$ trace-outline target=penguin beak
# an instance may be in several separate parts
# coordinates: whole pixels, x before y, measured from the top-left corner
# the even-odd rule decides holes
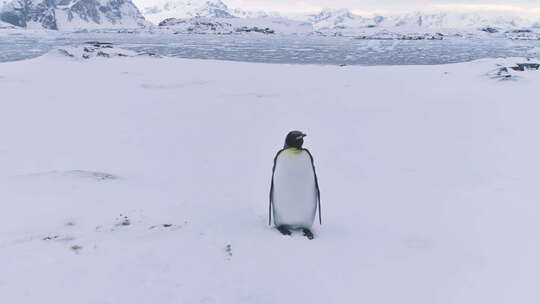
[[[303,134],[301,135],[296,138],[297,140],[302,139],[307,136],[307,134]]]

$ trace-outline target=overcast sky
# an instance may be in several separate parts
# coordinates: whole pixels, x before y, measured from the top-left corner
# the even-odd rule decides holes
[[[496,12],[499,14],[517,14],[540,15],[540,0],[222,0],[227,4],[232,7],[250,10],[280,11],[283,12],[296,12],[315,11],[325,7],[332,8],[348,8],[358,13],[375,13],[401,12],[419,10],[449,10],[472,11],[483,11]]]

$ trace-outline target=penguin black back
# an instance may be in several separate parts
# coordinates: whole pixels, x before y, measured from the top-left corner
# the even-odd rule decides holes
[[[293,148],[302,149],[302,146],[304,142],[303,139],[307,135],[300,131],[292,131],[287,134],[285,142],[284,149]]]

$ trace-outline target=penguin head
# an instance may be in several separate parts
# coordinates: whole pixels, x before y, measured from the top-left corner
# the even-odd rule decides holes
[[[303,138],[307,135],[300,131],[292,131],[288,133],[288,134],[285,141],[285,145],[284,147],[285,149],[290,148],[294,148],[301,149],[303,144]]]

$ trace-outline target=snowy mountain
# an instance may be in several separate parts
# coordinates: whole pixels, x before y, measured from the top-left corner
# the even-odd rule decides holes
[[[230,18],[235,17],[231,14],[227,5],[220,0],[160,0],[149,6],[143,6],[142,11],[147,19],[157,24],[166,19],[171,18],[189,18],[196,17],[219,18]]]
[[[160,28],[170,30],[176,33],[232,34],[237,33],[255,32],[268,34],[277,33],[310,33],[314,30],[310,23],[285,18],[277,13],[255,12],[246,11],[239,9],[232,9],[220,0],[165,0],[148,7],[143,7],[142,11],[147,19],[159,25]]]
[[[230,34],[251,33],[274,34],[307,34],[313,32],[313,28],[310,23],[295,21],[283,18],[261,17],[263,18],[237,18],[239,17],[223,18],[195,17],[191,18],[168,18],[158,24],[161,29],[169,30],[176,34],[192,33],[203,34]]]
[[[141,5],[142,14],[131,0],[0,0],[0,23],[0,28],[7,28],[7,24],[25,28],[42,28],[56,30],[70,30],[104,28],[131,28],[144,26],[149,24],[146,19],[158,24],[167,19],[173,18],[184,20],[176,23],[199,32],[198,28],[202,23],[230,23],[233,32],[239,27],[279,28],[278,32],[305,32],[310,26],[314,30],[325,32],[363,32],[367,29],[382,29],[399,32],[432,32],[444,29],[471,29],[476,30],[484,28],[514,29],[540,27],[540,22],[531,20],[518,16],[493,16],[477,13],[460,13],[452,12],[430,13],[418,12],[400,15],[374,16],[360,16],[347,9],[324,9],[317,14],[285,15],[276,12],[250,11],[230,7],[221,0],[158,0],[150,5]],[[245,20],[226,21],[230,19],[243,19]],[[203,19],[188,20],[191,18],[207,18]],[[213,31],[211,25],[208,30]]]
[[[334,29],[357,28],[362,28],[367,27],[374,26],[376,23],[373,18],[367,18],[354,14],[350,11],[346,9],[339,9],[335,10],[331,9],[325,9],[318,13],[319,14],[308,15],[306,19],[317,29]]]
[[[132,28],[144,26],[148,24],[135,5],[129,0],[9,0],[0,3],[0,21],[26,28],[43,28],[53,30],[72,30],[94,28]]]
[[[517,16],[490,16],[477,13],[450,13],[446,12],[436,13],[426,13],[416,12],[397,16],[381,17],[377,17],[376,23],[380,26],[389,27],[415,27],[436,29],[465,28],[479,28],[486,27],[509,28],[528,27],[532,25],[532,22],[524,18]]]
[[[217,18],[195,17],[193,18],[170,18],[166,19],[157,25],[162,29],[167,29],[171,30],[174,34],[186,33],[209,34],[232,34],[234,31],[233,25],[229,21],[228,19],[224,20]]]
[[[233,16],[241,18],[287,18],[286,16],[282,14],[277,12],[255,11],[249,11],[236,8],[234,8],[229,10],[229,11]],[[294,18],[289,18],[287,19],[292,19]]]
[[[240,8],[232,8],[220,0],[158,0],[150,6],[141,5],[143,13],[147,19],[157,24],[169,18],[187,19],[197,17],[226,19],[235,17],[262,20],[267,18],[284,20],[286,19],[310,23],[316,31],[360,31],[370,28],[381,28],[399,31],[424,31],[429,32],[433,30],[448,29],[478,29],[486,27],[491,27],[505,29],[511,29],[534,26],[534,22],[518,16],[502,16],[488,15],[471,12],[466,13],[450,12],[433,13],[429,12],[419,12],[397,15],[383,15],[364,16],[358,15],[347,9],[324,9],[315,14],[283,14],[275,12],[255,11],[247,11]]]
[[[316,30],[346,30],[372,28],[376,27],[380,28],[406,30],[408,29],[413,31],[420,30],[459,29],[477,29],[487,27],[510,29],[532,27],[536,22],[517,16],[491,16],[478,13],[461,13],[451,12],[429,13],[417,12],[399,15],[393,15],[383,16],[379,15],[373,16],[363,16],[357,15],[346,9],[324,9],[319,13],[297,18],[311,22]]]

